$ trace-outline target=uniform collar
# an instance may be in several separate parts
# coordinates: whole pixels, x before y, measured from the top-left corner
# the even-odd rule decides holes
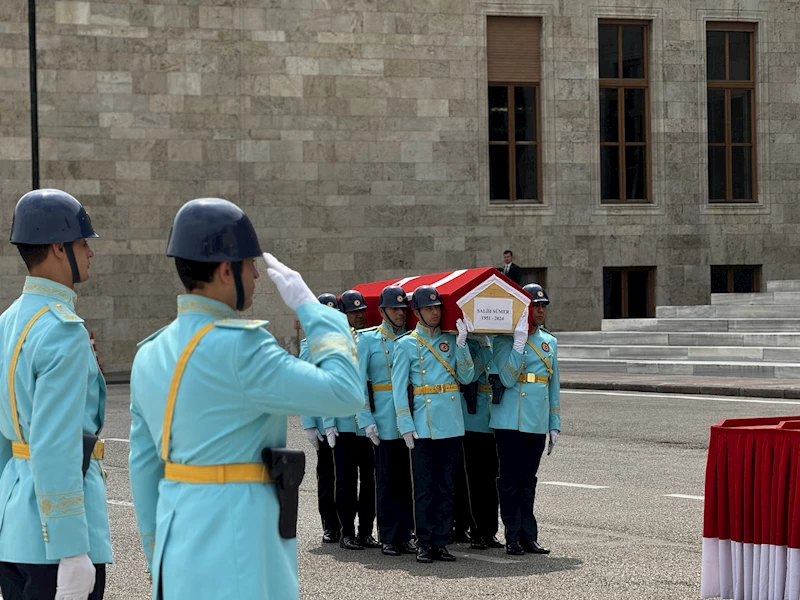
[[[197,313],[206,314],[218,319],[222,319],[237,318],[237,312],[229,306],[218,301],[202,296],[194,294],[186,294],[178,296],[178,315],[192,313]]]
[[[432,339],[440,335],[441,331],[439,327],[432,329],[420,323],[418,323],[415,329],[416,333],[426,338]]]
[[[397,337],[404,334],[406,331],[405,327],[400,327],[396,333],[394,332],[394,328],[391,324],[384,320],[381,325],[381,327],[387,334],[389,338],[393,340]]]
[[[68,304],[70,308],[74,310],[74,305],[77,298],[77,294],[69,288],[52,280],[37,277],[27,276],[25,282],[23,290],[23,294],[38,294],[48,296]]]

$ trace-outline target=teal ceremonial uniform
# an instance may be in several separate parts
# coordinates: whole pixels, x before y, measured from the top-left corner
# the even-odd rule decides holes
[[[309,416],[303,415],[301,418],[301,424],[303,429],[315,428],[321,435],[325,436],[323,421],[322,417],[314,416]],[[307,362],[312,362],[308,348],[307,340],[303,339],[300,344],[299,355],[300,359]]]
[[[57,564],[61,558],[87,553],[94,564],[111,563],[112,557],[104,478],[101,461],[92,459],[84,479],[82,472],[83,452],[82,433],[98,435],[103,426],[107,387],[98,366],[84,322],[73,310],[77,296],[71,289],[48,279],[27,277],[22,295],[0,317],[1,346],[0,365],[4,383],[0,388],[0,465],[0,562],[28,564]],[[7,377],[13,369],[13,401]]]
[[[355,414],[342,417],[326,417],[322,418],[323,434],[325,429],[335,426],[339,433],[351,433],[362,438],[365,434],[360,428]],[[360,347],[362,332],[351,328],[351,331],[356,341],[357,353],[359,357],[359,369],[360,379],[359,390],[362,394],[366,394],[366,380],[363,376],[363,372],[360,365],[361,361],[360,357],[362,352]]]
[[[470,414],[465,401],[462,406],[465,426],[465,431],[485,433],[494,433],[489,425],[491,417],[492,405],[491,401],[492,397],[491,388],[488,382],[488,375],[492,372],[496,372],[493,363],[493,351],[491,346],[482,347],[473,339],[467,339],[475,367],[475,380],[478,384],[478,400],[475,414]]]
[[[366,395],[364,409],[357,414],[358,427],[363,430],[368,424],[377,425],[380,440],[395,440],[400,438],[397,422],[397,418],[391,384],[392,362],[394,358],[395,339],[405,333],[405,328],[394,334],[392,325],[385,322],[379,326],[360,331],[358,346],[359,366],[362,378],[372,383],[375,409],[374,414],[370,409],[368,397]]]
[[[311,364],[290,356],[263,327],[264,321],[239,320],[231,307],[197,295],[180,295],[177,320],[141,343],[131,371],[130,476],[139,529],[153,581],[153,598],[170,600],[298,599],[297,539],[283,539],[278,532],[279,503],[273,483],[189,483],[169,476],[165,470],[163,458],[165,446],[169,460],[165,468],[244,464],[245,468],[260,464],[262,448],[283,448],[286,442],[286,415],[301,414],[350,415],[362,406],[355,348],[345,317],[317,303],[304,303],[296,310],[303,329],[307,332]],[[174,407],[170,440],[162,437],[173,375],[180,374],[178,361],[192,338],[202,330],[209,330],[187,361]]]

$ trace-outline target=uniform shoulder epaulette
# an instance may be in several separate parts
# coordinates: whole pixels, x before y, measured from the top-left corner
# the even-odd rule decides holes
[[[375,331],[377,330],[379,326],[375,325],[377,326],[374,326],[358,330],[359,333],[363,333]]]
[[[137,343],[137,347],[140,347],[158,337],[168,326],[168,325],[159,329],[144,339]]]
[[[408,336],[413,331],[407,331],[403,333],[399,335],[397,335],[394,339],[395,343],[396,342]]]
[[[215,326],[223,328],[246,330],[255,330],[268,326],[270,321],[262,320],[238,319],[223,319],[215,322]]]
[[[51,313],[62,322],[67,323],[84,323],[83,319],[75,314],[69,307],[59,302],[52,302],[48,304]]]
[[[551,332],[545,328],[540,326],[539,329],[544,332],[550,335],[551,337],[556,338],[556,336]]]

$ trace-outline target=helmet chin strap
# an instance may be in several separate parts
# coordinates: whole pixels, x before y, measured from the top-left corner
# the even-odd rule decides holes
[[[381,307],[380,311],[385,319],[391,324],[394,328],[399,330],[401,327],[401,325],[397,325],[389,316],[385,309]]]
[[[242,261],[236,261],[231,263],[237,295],[236,308],[238,312],[244,310],[244,305],[245,299],[242,278]]]
[[[73,246],[73,242],[64,242],[63,245],[72,273],[72,279],[73,283],[80,283],[80,273],[75,256]]]
[[[418,311],[419,315],[419,320],[423,322],[423,324],[432,330],[436,328],[427,323],[422,314],[422,310],[421,309]]]

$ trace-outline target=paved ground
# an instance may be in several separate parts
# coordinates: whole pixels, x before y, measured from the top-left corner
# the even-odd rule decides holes
[[[315,501],[314,452],[307,452],[309,474],[302,486],[298,545],[302,597],[306,599],[383,598],[398,600],[414,598],[595,599],[693,599],[699,596],[703,479],[709,426],[723,418],[757,415],[800,414],[800,402],[750,398],[673,396],[635,392],[595,392],[564,391],[562,409],[565,430],[552,456],[543,458],[537,502],[541,542],[553,549],[552,555],[507,558],[503,550],[476,552],[457,545],[450,548],[461,556],[456,564],[417,565],[412,557],[386,558],[378,550],[355,552],[320,544]],[[150,598],[135,524],[127,476],[128,386],[111,386],[105,431],[110,511],[116,563],[110,567],[106,598],[131,600]],[[308,450],[297,419],[290,420],[289,446]],[[605,487],[577,487],[560,484],[574,484]]]

